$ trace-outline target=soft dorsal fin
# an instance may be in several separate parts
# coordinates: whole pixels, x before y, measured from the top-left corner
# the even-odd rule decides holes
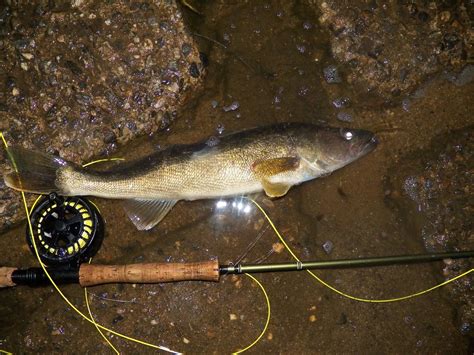
[[[138,230],[148,230],[152,228],[161,221],[177,202],[176,200],[158,200],[136,199],[124,200],[124,208],[128,216]]]
[[[279,174],[297,169],[300,163],[300,159],[295,157],[280,157],[282,158],[277,158],[259,161],[255,162],[252,167],[257,176],[258,177],[267,196],[272,197],[279,197],[285,195],[291,187],[291,185],[279,182],[277,183],[271,182],[271,177]]]

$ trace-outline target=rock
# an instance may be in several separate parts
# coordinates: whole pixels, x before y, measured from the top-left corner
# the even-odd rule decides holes
[[[107,3],[88,0],[62,5],[54,2],[39,6],[33,4],[10,2],[0,4],[0,13],[4,15],[0,32],[2,46],[0,60],[0,83],[9,90],[0,90],[0,126],[9,144],[21,145],[28,148],[54,153],[77,163],[85,162],[100,154],[107,154],[139,135],[150,134],[167,127],[185,101],[202,83],[203,67],[195,42],[184,24],[183,17],[175,1],[165,1],[142,4],[124,1]],[[1,189],[0,197],[0,230],[24,218],[18,194],[9,189]],[[1,171],[7,170],[4,156],[0,158]]]
[[[407,230],[419,235],[428,252],[441,252],[461,250],[472,250],[474,246],[473,229],[474,231],[473,212],[474,191],[472,187],[474,183],[474,125],[434,138],[429,150],[411,153],[389,170],[386,182],[386,190],[391,192],[387,195],[387,205],[394,207],[407,223]],[[474,332],[474,299],[471,292],[473,277],[469,275],[446,287],[451,294],[451,298],[457,305],[457,314],[458,328],[472,336]],[[451,278],[474,267],[472,259],[457,259],[455,260],[446,260],[444,268],[439,272],[440,277]]]
[[[239,102],[237,101],[235,101],[230,104],[230,105],[222,107],[224,112],[229,112],[238,110],[240,106]]]
[[[332,101],[334,107],[339,109],[342,108],[346,108],[350,106],[350,99],[347,97],[339,97],[335,99]]]
[[[333,248],[333,243],[329,240],[328,240],[324,242],[322,246],[323,250],[327,253],[325,254],[330,254],[332,252]]]
[[[336,116],[339,121],[346,122],[352,122],[353,120],[352,115],[350,113],[343,111],[341,111],[337,113],[337,116]]]
[[[365,1],[308,0],[320,15],[320,23],[329,30],[331,37],[331,47],[334,58],[341,63],[347,64],[347,81],[358,85],[365,91],[374,92],[386,100],[412,91],[429,76],[445,68],[458,71],[468,63],[473,50],[472,31],[468,8],[455,2],[431,2],[415,1],[411,2]]]
[[[343,82],[338,69],[335,65],[329,65],[323,69],[323,73],[325,80],[328,84],[335,84]]]

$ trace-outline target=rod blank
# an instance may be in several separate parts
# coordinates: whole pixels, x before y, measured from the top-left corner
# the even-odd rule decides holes
[[[295,271],[305,270],[318,269],[352,268],[379,266],[397,264],[402,264],[428,262],[446,259],[467,258],[474,257],[474,251],[463,251],[459,252],[433,253],[428,254],[410,255],[394,256],[367,258],[334,260],[330,261],[319,261],[299,262],[287,263],[265,264],[243,265],[239,264],[234,266],[220,266],[220,274],[227,274],[257,273],[270,272]]]

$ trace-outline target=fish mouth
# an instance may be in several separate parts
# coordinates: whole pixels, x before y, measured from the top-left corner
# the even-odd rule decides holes
[[[378,139],[373,133],[368,132],[367,139],[352,147],[351,146],[352,155],[356,158],[358,158],[364,156],[374,150],[377,146],[379,142]]]
[[[373,134],[372,134],[371,138],[366,142],[361,151],[364,155],[370,152],[376,148],[379,142],[378,138]]]

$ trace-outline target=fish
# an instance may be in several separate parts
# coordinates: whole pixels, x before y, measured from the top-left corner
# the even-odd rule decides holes
[[[252,194],[264,191],[267,196],[273,198],[284,196],[291,187],[319,177],[326,176],[371,152],[379,144],[376,135],[366,130],[323,126],[306,123],[280,123],[241,131],[198,143],[175,145],[136,160],[122,163],[106,171],[97,171],[82,167],[57,156],[29,150],[16,146],[9,147],[7,153],[15,170],[3,176],[6,186],[21,191],[42,194],[54,192],[66,196],[95,196],[104,198],[124,200],[125,211],[138,230],[149,230],[159,223],[179,200],[213,199]]]

